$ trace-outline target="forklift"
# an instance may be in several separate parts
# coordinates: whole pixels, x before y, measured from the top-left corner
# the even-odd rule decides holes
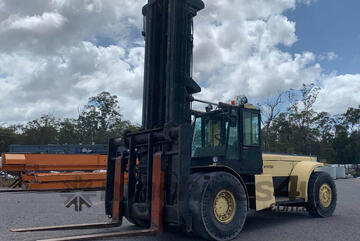
[[[145,58],[143,96],[142,128],[137,131],[125,131],[121,137],[109,139],[105,205],[105,213],[113,219],[109,225],[121,225],[124,216],[130,222],[143,229],[135,231],[87,235],[53,240],[93,240],[97,238],[130,236],[160,233],[164,228],[180,230],[205,239],[222,241],[234,239],[241,233],[249,209],[257,211],[271,209],[274,205],[306,207],[312,217],[329,217],[334,212],[336,204],[336,189],[333,179],[327,174],[316,170],[323,165],[313,157],[273,154],[263,154],[261,150],[261,113],[243,97],[230,103],[214,103],[196,99],[192,95],[200,92],[202,88],[192,79],[193,53],[193,19],[205,6],[201,0],[149,0],[142,10],[144,17]],[[204,111],[196,111],[192,109],[193,102],[201,102],[207,105]],[[78,227],[98,227],[106,224],[91,224]]]
[[[210,240],[231,240],[239,234],[245,221],[248,209],[262,210],[269,208],[276,204],[302,206],[306,206],[313,216],[329,216],[333,213],[336,203],[336,193],[334,181],[325,173],[315,172],[316,168],[322,165],[305,157],[286,155],[261,155],[261,119],[260,111],[247,103],[246,98],[242,98],[234,103],[213,103],[195,99],[192,95],[202,90],[192,78],[193,19],[204,6],[202,0],[151,0],[143,9],[144,20],[145,60],[142,130],[134,132],[125,132],[122,137],[110,140],[108,161],[106,197],[106,213],[111,216],[114,197],[113,183],[116,157],[122,157],[124,171],[128,173],[128,180],[121,205],[122,213],[130,222],[142,227],[151,227],[152,188],[154,159],[158,157],[161,161],[161,170],[164,174],[163,180],[162,221],[165,226],[175,227]],[[194,111],[191,107],[196,100],[208,104],[205,112]],[[116,149],[124,145],[128,150],[119,154]]]

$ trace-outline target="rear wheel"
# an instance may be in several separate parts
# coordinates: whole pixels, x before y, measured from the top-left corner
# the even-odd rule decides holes
[[[314,172],[311,176],[308,185],[308,204],[307,208],[310,215],[314,217],[328,217],[332,215],[335,209],[337,200],[337,195],[335,183],[329,174],[322,172]]]
[[[192,212],[193,220],[193,232],[197,235],[210,240],[219,240],[223,241],[227,240],[231,240],[238,236],[242,229],[246,218],[247,208],[247,201],[245,189],[238,179],[229,173],[223,172],[215,172],[213,173],[205,173],[201,175],[198,175],[191,188],[190,195],[190,208]]]

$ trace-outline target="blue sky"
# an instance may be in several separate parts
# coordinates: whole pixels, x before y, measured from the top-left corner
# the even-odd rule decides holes
[[[285,14],[290,20],[296,22],[296,34],[299,40],[289,48],[282,48],[293,53],[305,51],[310,51],[318,55],[328,52],[335,52],[338,56],[335,60],[329,61],[327,60],[319,61],[325,73],[329,73],[335,71],[339,74],[354,74],[359,73],[360,61],[360,16],[359,12],[360,8],[360,0],[318,0],[310,5],[302,4],[298,4],[296,10],[288,10]]]

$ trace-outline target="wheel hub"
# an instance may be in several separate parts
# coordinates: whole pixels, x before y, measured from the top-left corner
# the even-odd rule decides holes
[[[216,196],[214,202],[214,214],[218,222],[225,224],[230,223],[233,219],[235,215],[236,207],[236,202],[234,196],[230,191],[226,190],[221,190]]]
[[[329,207],[332,201],[332,192],[331,187],[327,184],[323,184],[320,188],[319,194],[319,198],[320,202],[323,207]]]

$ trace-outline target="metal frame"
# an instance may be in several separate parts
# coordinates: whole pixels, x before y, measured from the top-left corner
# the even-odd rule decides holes
[[[158,234],[162,232],[163,228],[162,212],[164,205],[164,181],[165,175],[162,169],[162,152],[156,152],[153,158],[152,187],[153,188],[151,203],[151,224],[150,228],[141,230],[123,231],[96,234],[92,234],[46,239],[42,240],[52,241],[79,240],[91,240],[115,237],[127,237],[140,236],[154,234]],[[112,216],[112,222],[108,223],[101,223],[79,224],[72,225],[50,226],[30,228],[11,229],[12,232],[29,232],[38,231],[61,230],[78,229],[101,228],[107,228],[109,227],[120,226],[122,223],[124,203],[123,204],[124,196],[124,185],[125,161],[126,159],[121,156],[115,159],[115,175],[113,192],[114,198]]]
[[[21,172],[44,171],[58,171],[99,170],[105,170],[106,166],[107,156],[98,154],[97,155],[77,154],[24,154],[6,153],[2,153],[2,167],[1,167],[3,171],[9,171],[13,172],[17,171]]]

